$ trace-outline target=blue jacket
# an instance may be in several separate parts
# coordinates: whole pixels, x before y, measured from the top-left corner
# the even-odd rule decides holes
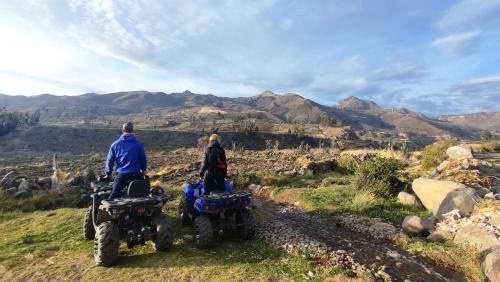
[[[117,140],[111,145],[108,154],[106,164],[106,174],[110,175],[112,173],[115,161],[116,161],[117,165],[116,173],[137,173],[141,171],[145,171],[147,168],[147,160],[146,155],[144,149],[144,145],[132,134],[124,134]]]

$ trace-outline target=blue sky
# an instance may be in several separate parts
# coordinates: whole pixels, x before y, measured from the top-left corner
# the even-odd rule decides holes
[[[327,105],[332,105],[351,95],[372,100],[385,107],[404,107],[431,115],[485,111],[500,111],[500,0],[434,1],[318,1],[238,1],[234,0],[218,1],[94,1],[80,0],[54,1],[32,0],[27,1],[1,0],[0,5],[0,93],[15,95],[34,95],[43,93],[74,95],[90,92],[103,93],[132,90],[179,92],[188,89],[196,93],[211,93],[221,96],[253,96],[267,89],[278,93],[293,92]]]

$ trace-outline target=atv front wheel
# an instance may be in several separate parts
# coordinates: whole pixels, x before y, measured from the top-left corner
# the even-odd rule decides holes
[[[165,251],[169,249],[172,245],[173,239],[173,232],[172,225],[170,219],[166,216],[162,214],[152,219],[152,228],[156,228],[156,234],[154,234],[152,239],[153,245],[156,251]]]
[[[118,227],[116,223],[112,221],[107,221],[98,225],[94,242],[94,257],[96,265],[103,266],[109,266],[113,264],[116,260],[118,256],[119,242],[119,231]]]
[[[247,210],[243,210],[239,215],[239,220],[240,225],[238,227],[238,231],[241,239],[248,240],[254,237],[255,233],[255,220],[252,214]]]
[[[212,246],[213,245],[214,237],[212,226],[212,224],[209,217],[204,215],[203,215],[196,217],[194,221],[194,225],[196,233],[196,244],[197,248],[202,249],[208,248]]]
[[[93,208],[91,205],[87,210],[85,214],[83,226],[83,230],[84,238],[87,240],[93,240],[95,237],[95,229],[93,223],[92,216],[92,212]]]
[[[185,196],[183,196],[179,204],[179,218],[181,222],[183,225],[187,225],[191,224],[191,219],[189,216],[189,207],[187,199]]]

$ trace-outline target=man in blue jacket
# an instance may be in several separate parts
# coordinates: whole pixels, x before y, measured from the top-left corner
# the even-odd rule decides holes
[[[143,179],[143,178],[147,171],[147,160],[143,144],[135,137],[132,122],[128,122],[122,125],[122,134],[119,139],[114,142],[110,147],[106,163],[106,175],[111,178],[115,161],[117,165],[116,172],[117,174],[113,184],[113,188],[108,200],[112,200],[122,196],[122,189],[126,187],[131,181]]]

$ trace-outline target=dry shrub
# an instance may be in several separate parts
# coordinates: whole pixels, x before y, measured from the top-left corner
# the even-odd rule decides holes
[[[430,145],[427,145],[424,149],[421,154],[421,159],[422,167],[426,169],[433,168],[437,166],[446,159],[446,151],[449,147],[454,146],[457,142],[446,140],[440,141]]]

